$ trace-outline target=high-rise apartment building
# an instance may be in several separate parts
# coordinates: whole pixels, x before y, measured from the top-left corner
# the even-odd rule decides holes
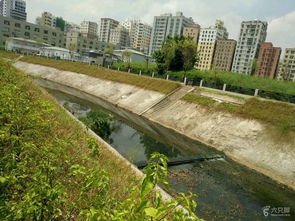
[[[192,18],[188,18],[184,16],[182,12],[177,12],[175,16],[171,14],[164,14],[159,16],[155,16],[154,18],[152,36],[150,46],[150,54],[152,54],[155,50],[159,50],[167,37],[170,36],[175,37],[173,36],[181,35],[183,32],[184,27],[189,27],[194,25],[195,24]]]
[[[190,37],[192,38],[194,42],[198,43],[200,31],[200,26],[199,24],[195,24],[195,25],[188,27],[184,27],[182,35],[186,37]]]
[[[198,53],[199,59],[195,67],[200,70],[210,70],[212,67],[214,53],[216,41],[219,40],[223,40],[228,38],[228,33],[226,28],[225,27],[223,22],[219,20],[216,20],[215,25],[211,26],[208,28],[202,28],[200,32],[200,34],[198,46]]]
[[[278,77],[276,77],[280,80],[286,80],[295,82],[295,48],[286,48],[285,51],[284,57],[282,62],[279,66]]]
[[[109,43],[116,45],[118,45],[122,48],[125,48],[130,47],[130,39],[128,30],[124,27],[120,25],[115,28],[110,30],[110,34]]]
[[[0,16],[10,17],[14,19],[26,21],[27,16],[26,9],[26,2],[23,0],[1,0],[0,3]]]
[[[267,22],[255,20],[252,21],[243,21],[241,24],[240,34],[237,45],[233,64],[232,69],[233,72],[245,73],[246,74],[251,74],[252,67],[251,66],[253,59],[257,59],[261,43],[266,40],[267,30]]]
[[[94,22],[88,21],[82,21],[80,27],[80,31],[83,37],[90,38],[97,38],[98,26],[98,24]]]
[[[260,47],[260,49],[257,63],[258,67],[258,69],[257,76],[274,79],[276,76],[277,71],[280,57],[281,53],[281,48],[277,47],[273,47],[273,44],[269,42],[263,42]]]
[[[119,22],[113,19],[109,18],[101,18],[100,30],[99,35],[99,40],[103,42],[109,42],[110,38],[110,33],[111,29],[112,29],[116,28],[119,24]]]
[[[232,64],[234,56],[236,46],[237,42],[235,40],[229,39],[227,40],[217,40],[216,43],[213,61],[213,68],[224,71],[231,71]]]
[[[122,25],[128,30],[130,38],[130,47],[131,47],[144,53],[148,53],[148,49],[150,44],[152,29],[153,28],[149,25],[144,23],[139,20],[128,20],[122,23]]]
[[[43,26],[56,27],[56,20],[55,16],[54,16],[49,12],[43,12],[40,18],[40,25]]]

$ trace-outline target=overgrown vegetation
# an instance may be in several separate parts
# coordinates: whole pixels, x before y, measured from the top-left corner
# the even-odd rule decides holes
[[[160,74],[165,74],[168,70],[173,71],[179,71],[183,70],[185,73],[193,68],[197,60],[197,45],[190,37],[178,36],[172,37],[168,36],[165,41],[160,50],[158,50],[153,53],[153,57],[156,61],[157,67],[157,72]]]
[[[153,191],[156,184],[161,183],[167,186],[167,158],[159,154],[152,154],[151,163],[147,168],[141,185],[136,185],[138,180],[128,166],[100,144],[93,138],[88,136],[86,132],[79,124],[74,121],[43,91],[22,74],[16,71],[10,64],[0,60],[0,220],[169,220],[199,220],[194,213],[196,203],[190,200],[191,196],[187,197],[183,195],[164,203],[160,194]],[[176,208],[181,203],[187,210],[186,214],[183,209]]]
[[[129,65],[127,62],[118,62],[120,63],[115,63],[114,62],[113,67],[119,68],[118,67],[121,69],[123,68],[127,70],[130,68],[132,70],[134,70],[138,72],[141,71],[147,73],[157,72],[156,71],[156,65],[155,63],[137,62],[131,62],[129,67]]]
[[[9,52],[8,52],[4,50],[0,50],[0,58],[17,59],[16,58],[20,57],[20,54]]]
[[[161,79],[157,79],[143,76],[139,76],[131,74],[124,72],[115,71],[104,68],[89,65],[85,64],[68,61],[48,59],[41,57],[28,56],[24,56],[21,60],[22,61],[37,64],[43,65],[63,70],[81,73],[87,75],[95,77],[102,79],[107,80],[138,86],[138,87],[163,93],[168,94],[176,89],[181,86],[179,83],[168,81]]]
[[[280,81],[275,79],[271,79],[247,75],[238,73],[231,72],[217,71],[219,70],[202,71],[193,69],[186,72],[186,78],[199,78],[211,82],[215,82],[220,84],[224,84],[242,87],[262,90],[275,92],[279,93],[295,95],[295,83],[287,81]],[[144,68],[146,64],[143,62],[139,62],[135,63],[130,64],[133,70],[135,70],[138,72],[141,70],[147,73],[151,73],[155,71],[155,67],[153,66],[149,69]],[[184,71],[175,72],[169,71],[170,78],[177,78],[182,79],[185,75]],[[126,68],[124,63],[119,63],[114,65],[117,67],[122,67]]]
[[[295,106],[286,103],[267,101],[259,100],[255,98],[246,99],[244,104],[239,105],[222,102],[220,103],[211,98],[203,96],[199,96],[193,93],[189,93],[183,97],[184,100],[200,104],[208,108],[212,108],[215,110],[228,112],[249,119],[255,119],[263,122],[275,128],[278,133],[277,135],[285,137],[290,135],[290,136],[295,134]]]
[[[293,82],[280,81],[273,79],[264,78],[252,76],[248,76],[248,75],[230,72],[225,72],[219,71],[217,75],[217,83],[238,86],[248,88],[270,91],[295,95],[295,83]],[[200,71],[195,69],[188,72],[187,75],[188,78],[196,78],[194,77],[200,78],[206,81],[215,82],[215,76],[214,71]],[[177,76],[183,76],[184,72],[173,72],[169,74],[172,76],[174,75]]]

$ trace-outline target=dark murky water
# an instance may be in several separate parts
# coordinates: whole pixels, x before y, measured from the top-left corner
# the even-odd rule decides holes
[[[276,183],[270,179],[247,168],[238,164],[227,158],[223,160],[219,160],[202,162],[173,167],[169,167],[171,188],[170,193],[181,192],[192,192],[198,195],[196,199],[198,204],[197,213],[200,217],[209,220],[294,220],[295,200],[295,192],[282,185]],[[164,154],[169,157],[170,161],[216,155],[221,153],[210,147],[195,141],[166,128],[142,118],[151,130],[144,129],[135,123],[116,114],[112,113],[115,119],[111,123],[115,128],[107,141],[125,157],[132,162],[136,164],[147,160],[154,151],[159,152]],[[47,90],[62,104],[68,102],[76,116],[84,116],[89,110],[101,110],[108,111],[95,104],[79,98],[54,90]],[[264,217],[262,208],[266,206],[270,206],[268,215]],[[273,216],[278,213],[280,216]],[[290,214],[290,216],[281,216]]]

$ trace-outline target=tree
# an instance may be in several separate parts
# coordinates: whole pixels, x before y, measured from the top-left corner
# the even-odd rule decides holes
[[[166,72],[167,68],[165,63],[165,59],[164,54],[161,50],[157,50],[156,52],[155,50],[152,56],[156,61],[157,66],[157,70],[158,74],[162,75]]]
[[[73,43],[69,44],[69,45],[68,49],[72,52],[77,50],[76,49],[77,45],[75,43],[71,44]]]
[[[157,63],[158,71],[165,72],[169,70],[176,71],[184,70],[186,75],[187,71],[193,68],[194,65],[197,60],[197,45],[191,38],[182,36],[178,36],[172,37],[168,36],[163,45],[159,51],[155,51],[153,55]]]
[[[104,50],[104,55],[112,55],[114,52],[114,48],[112,46],[108,45]]]
[[[41,38],[36,38],[35,41],[40,44],[44,43],[44,40]]]
[[[187,71],[193,69],[194,66],[198,59],[197,54],[197,44],[190,39],[186,39],[182,42],[181,49],[181,50],[183,58],[183,69],[185,72],[185,77]]]
[[[247,65],[250,70],[250,75],[253,76],[257,74],[258,74],[260,64],[259,66],[259,64],[256,58],[252,59],[251,61],[249,61],[248,65]]]
[[[126,67],[130,68],[131,66],[131,55],[132,55],[130,51],[128,50],[124,50],[122,53],[122,60],[125,62],[127,62],[128,66]]]
[[[175,38],[168,36],[163,46],[162,45],[161,51],[163,52],[164,58],[164,62],[167,69],[167,72],[171,66],[171,64],[173,60],[175,57],[176,52],[177,48],[177,40],[176,36]]]
[[[149,71],[149,61],[150,57],[147,55],[145,56],[146,66],[146,70]]]
[[[56,17],[56,27],[60,28],[63,32],[65,29],[65,20],[61,17]]]

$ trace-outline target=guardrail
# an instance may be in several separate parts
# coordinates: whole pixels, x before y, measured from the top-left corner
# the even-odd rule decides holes
[[[256,89],[243,87],[232,85],[225,84],[217,82],[210,81],[206,81],[201,78],[196,77],[194,78],[186,78],[178,76],[166,74],[162,75],[157,74],[159,73],[149,71],[149,72],[140,71],[133,69],[124,68],[120,67],[108,66],[107,68],[114,70],[124,71],[130,73],[139,75],[143,75],[151,77],[169,80],[181,82],[186,84],[187,85],[203,87],[211,88],[220,90],[225,91],[237,93],[245,95],[261,97],[261,98],[270,99],[286,102],[295,104],[295,95],[275,92]]]

